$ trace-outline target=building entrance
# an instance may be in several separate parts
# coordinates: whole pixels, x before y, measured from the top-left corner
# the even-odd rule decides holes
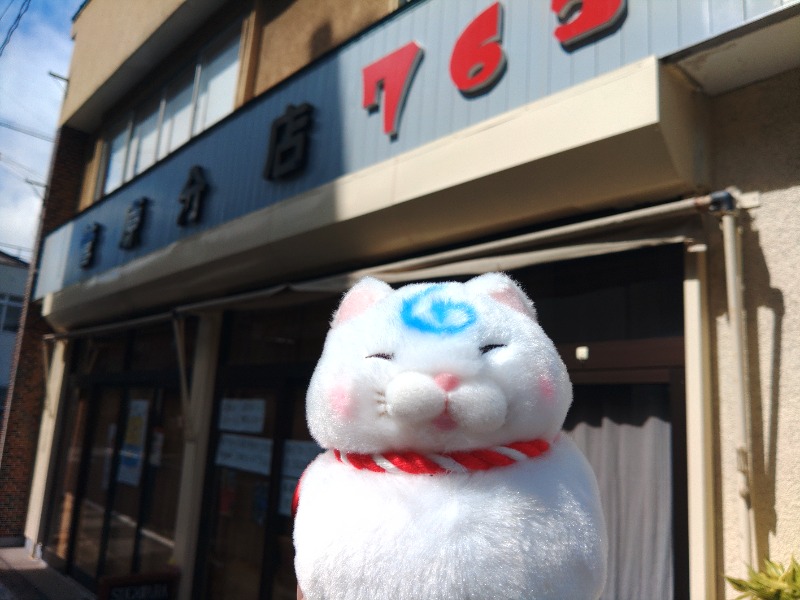
[[[294,600],[296,596],[291,506],[293,494],[301,474],[321,449],[309,436],[305,418],[305,395],[315,362],[319,355],[337,299],[327,296],[323,301],[295,304],[287,308],[271,310],[245,310],[229,313],[225,319],[209,443],[209,451],[193,597],[212,599],[242,599]]]
[[[184,445],[183,424],[177,374],[171,363],[174,353],[170,328],[166,326],[102,339],[82,339],[74,349],[68,395],[62,418],[64,423],[49,495],[51,501],[42,543],[44,556],[48,562],[71,575],[93,591],[101,579],[110,576],[167,570],[173,552],[175,521]]]
[[[568,261],[534,267],[514,273],[535,300],[543,328],[555,341],[572,379],[574,401],[563,427],[586,455],[597,477],[606,520],[609,543],[608,575],[603,600],[648,598],[666,600],[688,598],[688,562],[683,317],[683,247],[677,246]]]

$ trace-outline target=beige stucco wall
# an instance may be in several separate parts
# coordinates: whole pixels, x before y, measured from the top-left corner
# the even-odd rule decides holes
[[[75,42],[70,71],[69,87],[62,110],[62,122],[71,116],[104,82],[110,78],[175,10],[188,0],[138,0],[134,3],[111,0],[92,0],[84,8],[73,23],[72,34]]]
[[[255,85],[255,93],[259,94],[273,86],[334,47],[342,43],[394,10],[398,4],[398,0],[362,0],[348,3],[344,10],[341,0],[260,0],[263,4],[263,30],[260,55],[264,58],[259,62]],[[280,60],[273,59],[280,56]]]
[[[761,206],[742,217],[743,264],[748,337],[753,476],[753,502],[756,526],[753,537],[759,559],[766,557],[786,563],[792,554],[800,558],[800,448],[798,430],[800,419],[800,225],[800,118],[796,109],[800,93],[800,71],[793,71],[713,99],[711,107],[715,189],[735,185],[745,192],[760,192]],[[736,466],[736,436],[735,375],[726,305],[722,249],[716,241],[711,248],[711,316],[716,348],[713,379],[719,399],[719,450],[721,559],[724,574],[745,574],[740,543],[739,495]],[[726,585],[727,599],[737,595]]]

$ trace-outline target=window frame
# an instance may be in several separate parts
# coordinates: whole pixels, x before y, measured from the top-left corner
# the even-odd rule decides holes
[[[145,172],[218,123],[234,112],[237,107],[237,93],[242,75],[243,20],[240,18],[217,34],[194,53],[191,59],[173,73],[163,84],[123,113],[122,117],[105,129],[100,140],[102,148],[97,180],[95,186],[95,201],[114,192],[139,175]],[[210,124],[197,124],[198,106],[200,99],[200,87],[204,69],[215,58],[225,53],[234,43],[238,49],[235,66],[236,76],[230,91],[231,95],[230,110]],[[164,127],[168,100],[177,97],[176,89],[182,90],[178,84],[191,72],[191,102],[189,120],[189,135],[172,148],[168,143],[167,149],[161,146],[165,134]],[[138,152],[138,146],[134,149],[134,141],[140,141],[136,133],[137,126],[144,121],[139,118],[153,114],[143,109],[157,107],[155,159],[139,171],[137,165],[139,156],[132,156]],[[112,143],[123,130],[125,136],[121,179],[112,187],[108,186]],[[170,121],[170,127],[174,126],[174,122]]]

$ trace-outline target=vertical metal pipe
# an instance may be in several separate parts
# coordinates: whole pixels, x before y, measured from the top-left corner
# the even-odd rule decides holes
[[[743,294],[741,250],[735,199],[732,206],[726,208],[721,218],[722,224],[728,309],[732,338],[732,349],[736,362],[735,366],[736,380],[735,391],[738,416],[736,445],[738,478],[740,499],[739,513],[742,559],[746,564],[755,566],[752,538],[752,503],[750,479],[751,470],[751,460],[749,426],[749,402],[747,356]],[[733,200],[729,193],[725,192],[729,199]]]

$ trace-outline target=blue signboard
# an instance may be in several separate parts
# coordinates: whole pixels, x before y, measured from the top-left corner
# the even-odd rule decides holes
[[[489,119],[648,56],[665,56],[772,10],[773,0],[726,1],[722,0],[586,0],[582,3],[521,0],[488,1],[484,0],[426,0],[409,5],[237,111],[85,211],[47,238],[36,296],[41,297],[120,266],[183,239],[303,193]]]

